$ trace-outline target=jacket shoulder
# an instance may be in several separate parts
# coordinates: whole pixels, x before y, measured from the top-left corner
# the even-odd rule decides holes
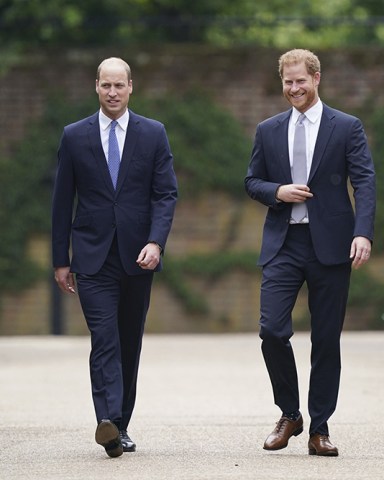
[[[273,126],[274,125],[280,124],[287,120],[291,116],[292,110],[293,109],[289,109],[288,111],[282,112],[279,113],[260,122],[258,126],[261,128],[265,128],[265,127],[269,128]]]
[[[359,118],[355,116],[334,108],[327,106],[329,105],[323,104],[323,115],[325,115],[329,118],[331,119],[333,118],[339,121],[344,121],[349,123],[351,122],[356,122],[354,121],[362,122]]]
[[[157,120],[147,117],[138,114],[131,110],[129,110],[130,119],[130,123],[131,121],[136,124],[141,126],[142,127],[150,128],[163,129],[164,127],[163,123]]]
[[[97,112],[87,117],[79,120],[73,123],[69,124],[64,127],[65,132],[72,132],[78,130],[76,129],[81,129],[88,125],[92,124],[96,122],[98,118],[98,112]]]

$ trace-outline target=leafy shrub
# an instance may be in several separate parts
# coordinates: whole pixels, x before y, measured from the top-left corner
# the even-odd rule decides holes
[[[27,255],[27,246],[31,235],[43,233],[48,234],[50,230],[50,210],[52,189],[56,164],[56,154],[60,136],[65,125],[93,113],[98,107],[97,99],[95,95],[81,103],[69,104],[64,95],[57,94],[48,99],[45,112],[40,121],[34,124],[15,150],[12,158],[0,160],[0,220],[3,227],[0,239],[0,289],[5,290],[16,290],[27,287],[44,273]],[[222,110],[204,95],[190,94],[183,97],[168,96],[153,100],[132,96],[132,108],[140,114],[156,118],[165,123],[176,162],[181,197],[191,196],[212,189],[227,191],[234,195],[243,196],[244,159],[248,157],[250,150],[250,143],[238,124],[228,112]]]
[[[165,124],[174,156],[180,187],[180,197],[191,197],[210,190],[218,190],[225,191],[237,197],[244,197],[243,179],[245,174],[243,161],[249,157],[251,149],[250,139],[243,132],[239,124],[230,113],[217,106],[203,94],[189,93],[183,96],[166,96],[150,100],[141,98],[132,97],[131,103],[132,109],[138,113],[158,119]]]

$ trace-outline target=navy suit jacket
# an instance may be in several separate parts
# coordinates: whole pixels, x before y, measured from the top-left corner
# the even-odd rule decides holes
[[[373,237],[375,208],[375,173],[364,130],[360,120],[352,116],[331,108],[323,103],[323,111],[308,181],[313,197],[307,200],[309,219],[309,226],[315,252],[319,261],[325,265],[334,265],[349,262],[350,249],[353,236],[364,236],[372,241]],[[292,109],[261,122],[257,128],[251,159],[245,181],[245,188],[250,197],[269,207],[265,220],[262,245],[258,265],[265,265],[277,254],[284,242],[290,221],[292,203],[277,202],[275,195],[279,185],[292,183],[288,146],[288,125]],[[348,187],[348,178],[353,189],[354,203],[353,209]]]
[[[171,226],[177,197],[177,185],[173,165],[173,159],[164,126],[159,122],[138,115],[129,110],[129,121],[116,190],[113,187],[101,142],[98,113],[65,127],[61,140],[58,153],[58,165],[53,197],[52,222],[53,267],[71,266],[71,271],[77,273],[94,274],[101,268],[108,254],[113,238],[117,235],[121,260],[126,273],[130,275],[149,273],[136,264],[137,257],[142,248],[150,241],[158,242],[164,249]],[[72,250],[72,258],[70,261],[70,246]],[[156,270],[162,269],[160,262]]]

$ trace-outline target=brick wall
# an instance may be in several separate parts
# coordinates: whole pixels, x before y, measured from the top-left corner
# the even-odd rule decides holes
[[[12,147],[25,133],[27,125],[42,113],[46,94],[53,89],[65,89],[69,102],[87,96],[94,88],[95,69],[101,59],[115,54],[128,60],[133,70],[134,90],[154,96],[176,91],[204,90],[237,118],[249,136],[253,136],[256,123],[288,107],[282,96],[280,81],[277,74],[277,59],[280,53],[274,50],[251,48],[225,49],[219,50],[204,46],[190,47],[169,45],[156,48],[137,47],[133,50],[64,52],[59,55],[35,54],[3,76],[0,92],[0,131],[5,132],[0,142],[0,153],[7,154],[12,151]],[[147,326],[147,331],[257,331],[258,315],[259,277],[256,266],[254,276],[236,271],[212,284],[203,279],[190,279],[194,290],[207,297],[211,314],[200,316],[187,314],[165,286],[156,281]],[[234,215],[239,217],[236,230],[231,236],[230,249],[259,249],[264,209],[247,199],[236,203],[229,197],[218,195],[207,195],[199,200],[179,203],[167,250],[178,257],[191,252],[210,252],[222,248]],[[347,111],[363,108],[372,100],[377,105],[384,105],[384,68],[382,50],[359,51],[355,50],[318,52],[322,65],[323,76],[320,87],[320,95],[323,100]],[[18,295],[1,295],[0,334],[42,334],[50,332],[51,284],[48,280]],[[77,297],[63,298],[66,333],[81,334],[86,332]],[[47,266],[50,261],[48,239],[31,238],[31,255]],[[305,306],[302,300],[297,307],[298,315],[305,314]],[[353,312],[349,312],[346,325],[354,325]],[[244,158],[244,173],[248,161]],[[134,110],[134,94],[131,105]]]

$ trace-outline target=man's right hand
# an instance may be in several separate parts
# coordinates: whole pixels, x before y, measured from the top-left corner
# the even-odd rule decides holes
[[[54,270],[54,276],[57,283],[59,287],[64,293],[69,294],[71,293],[74,294],[76,293],[75,288],[74,277],[70,270],[70,266],[66,267],[59,267]]]
[[[286,185],[281,185],[278,189],[276,193],[276,199],[288,203],[300,203],[305,201],[309,198],[313,197],[313,195],[310,191],[309,187],[307,185],[295,184],[288,184]]]

